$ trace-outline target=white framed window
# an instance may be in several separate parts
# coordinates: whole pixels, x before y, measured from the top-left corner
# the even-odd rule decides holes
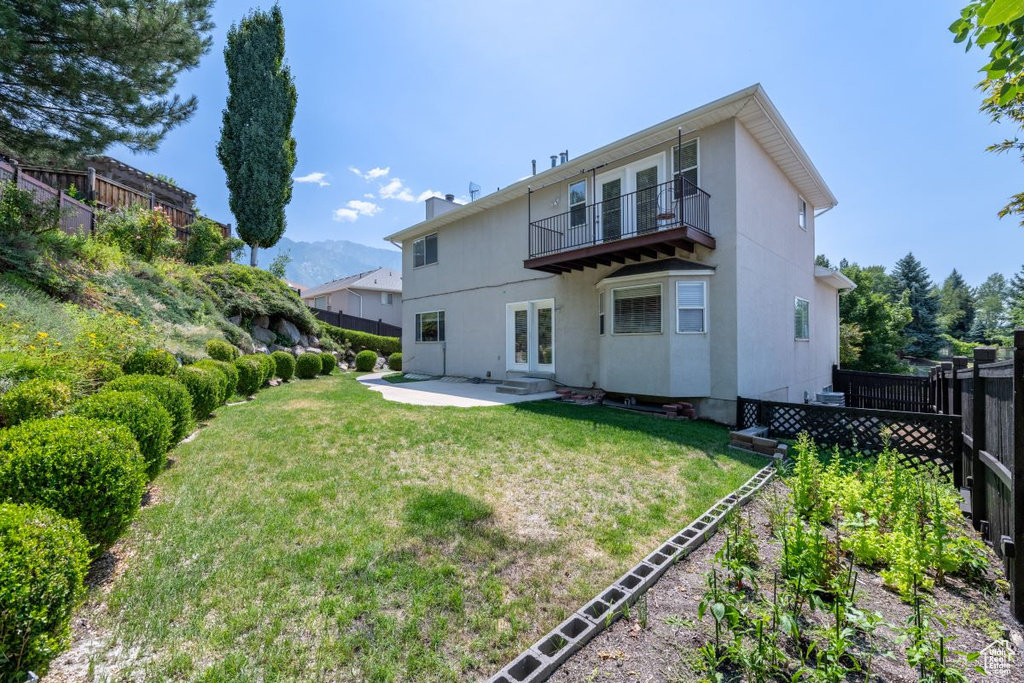
[[[599,335],[605,335],[605,292],[599,292]]]
[[[324,296],[314,297],[313,307],[319,309],[324,310],[328,310],[328,297]]]
[[[799,297],[795,297],[795,339],[798,341],[809,341],[809,301]]]
[[[612,334],[660,334],[662,330],[662,284],[655,284],[612,289],[613,325]]]
[[[394,294],[390,292],[381,292],[381,305],[393,305],[394,301]]]
[[[436,264],[438,260],[438,233],[434,233],[414,240],[413,245],[413,264],[414,268],[421,267],[427,265]]]
[[[430,312],[417,313],[415,318],[416,336],[416,342],[441,342],[445,341],[445,311],[434,311]]]
[[[570,184],[568,190],[568,203],[570,215],[570,226],[575,228],[586,225],[586,216],[587,182],[585,178]]]
[[[699,186],[699,139],[694,139],[673,147],[672,160],[672,170],[673,176],[678,173],[682,173],[683,178],[692,183],[692,187],[688,185],[684,192],[688,194],[695,192],[695,188]]]
[[[679,281],[676,286],[677,302],[677,333],[684,334],[692,334],[703,333],[707,331],[707,283],[702,281],[694,282],[687,282]]]
[[[807,203],[802,197],[798,197],[798,226],[803,230],[807,230]]]

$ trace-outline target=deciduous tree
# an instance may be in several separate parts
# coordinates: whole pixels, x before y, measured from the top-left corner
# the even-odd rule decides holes
[[[874,266],[863,268],[856,264],[850,264],[844,261],[841,271],[858,286],[853,290],[845,292],[840,296],[840,342],[841,362],[844,367],[868,371],[885,372],[900,372],[906,370],[906,365],[901,362],[898,355],[905,343],[903,331],[911,320],[910,308],[902,299],[893,301],[888,290],[888,278],[882,266]]]
[[[891,286],[894,299],[905,299],[910,308],[912,319],[902,332],[908,340],[903,352],[910,356],[928,358],[934,357],[942,347],[941,332],[938,316],[939,310],[939,301],[926,268],[911,252],[897,262],[893,270]]]
[[[296,144],[291,132],[296,107],[297,95],[290,71],[285,62],[285,41],[283,19],[280,7],[276,5],[268,12],[256,10],[230,29],[224,54],[229,80],[229,91],[217,152],[227,176],[230,208],[236,219],[238,235],[251,247],[251,266],[257,266],[258,248],[276,245],[286,228],[285,209],[292,195],[292,175],[296,162]]]
[[[955,267],[939,289],[940,305],[940,321],[942,326],[949,335],[963,341],[973,326],[976,310],[974,293]]]

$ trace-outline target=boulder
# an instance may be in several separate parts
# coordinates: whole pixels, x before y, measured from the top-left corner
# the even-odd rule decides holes
[[[254,348],[254,353],[264,353],[264,354],[268,353],[268,347],[262,344],[256,344]]]
[[[242,321],[241,315],[235,315],[227,318],[227,321],[232,324],[237,326],[241,325],[241,319]]]
[[[386,364],[386,360],[382,357],[378,356],[377,360],[374,366],[375,370],[380,370],[384,368]]]
[[[296,326],[286,319],[280,319],[275,328],[278,334],[287,339],[293,343],[298,343],[300,340],[301,334]]]
[[[255,340],[264,344],[271,344],[275,343],[277,339],[277,335],[273,332],[266,328],[257,326],[253,328],[252,336]]]
[[[269,346],[269,350],[271,353],[279,351],[285,352],[290,354],[292,353],[292,349],[288,347],[282,346],[278,344],[274,343]]]
[[[304,347],[309,346],[310,344],[308,337],[305,335],[300,335],[298,342],[298,344]]]
[[[307,338],[309,339],[309,344],[310,346],[319,347],[320,345],[320,340],[315,336],[311,335]]]
[[[253,323],[254,328],[258,328],[269,329],[270,325],[270,320],[269,316],[265,315],[259,315],[254,318]]]

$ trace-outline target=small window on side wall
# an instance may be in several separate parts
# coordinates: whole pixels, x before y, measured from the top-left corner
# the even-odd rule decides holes
[[[798,198],[798,224],[801,229],[807,230],[807,202],[802,198]]]
[[[677,282],[677,332],[683,334],[706,333],[706,311],[707,307],[706,294],[706,282]]]
[[[417,239],[413,243],[413,252],[414,268],[437,263],[438,259],[438,252],[437,233],[436,233]]]
[[[389,292],[381,292],[381,305],[393,305],[393,298],[394,294]]]
[[[795,339],[798,341],[805,341],[809,340],[809,301],[798,297],[795,300]]]
[[[416,342],[441,342],[445,341],[445,311],[434,311],[416,314]]]

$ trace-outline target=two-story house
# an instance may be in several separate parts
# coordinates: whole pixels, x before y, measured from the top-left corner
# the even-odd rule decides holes
[[[831,367],[838,362],[838,295],[853,284],[838,272],[815,266],[815,217],[836,205],[836,199],[760,85],[755,85],[548,169],[466,205],[454,206],[387,238],[403,247],[403,363],[408,371],[502,379],[515,375],[545,377],[569,386],[601,388],[610,393],[650,399],[681,399],[693,402],[700,415],[732,422],[737,395],[796,402],[830,384]]]
[[[402,327],[402,274],[389,268],[380,267],[373,270],[353,275],[301,290],[300,297],[306,305],[317,309],[342,313],[371,320],[378,320],[389,325]]]

